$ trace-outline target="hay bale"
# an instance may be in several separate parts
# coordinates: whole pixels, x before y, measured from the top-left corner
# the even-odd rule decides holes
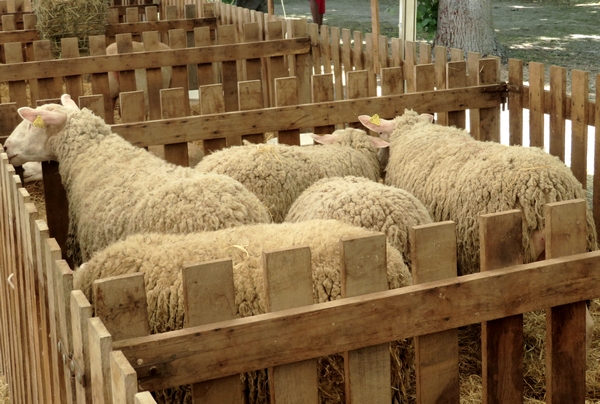
[[[51,40],[53,52],[56,57],[60,56],[60,44],[61,38],[66,38],[77,37],[79,40],[79,47],[82,54],[89,54],[89,44],[88,39],[90,35],[105,35],[105,25],[107,20],[108,4],[107,0],[38,0],[32,4],[33,11],[37,17],[37,29],[41,38]]]

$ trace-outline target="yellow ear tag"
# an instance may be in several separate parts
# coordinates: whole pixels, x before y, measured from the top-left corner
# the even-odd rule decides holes
[[[379,114],[374,114],[369,120],[369,122],[375,125],[379,126],[380,124],[380,119],[378,115]]]
[[[37,127],[38,128],[46,128],[46,125],[43,120],[41,116],[37,116],[35,120],[33,122],[33,126]]]

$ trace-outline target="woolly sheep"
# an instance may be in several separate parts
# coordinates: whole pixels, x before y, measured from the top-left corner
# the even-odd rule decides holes
[[[221,150],[205,157],[196,167],[199,170],[229,175],[242,183],[262,201],[270,212],[274,222],[282,222],[289,208],[294,201],[305,189],[318,180],[326,177],[352,175],[365,177],[376,182],[379,178],[379,164],[377,158],[377,148],[387,147],[387,143],[381,139],[369,136],[362,130],[347,128],[328,135],[312,135],[316,142],[328,145],[324,147],[319,145],[309,146],[291,146],[280,144],[268,144],[236,146]]]
[[[202,262],[220,259],[231,259],[233,263],[233,275],[237,313],[240,318],[265,313],[265,303],[262,251],[308,246],[311,251],[313,290],[313,299],[315,303],[339,299],[341,291],[339,273],[341,266],[339,238],[359,237],[374,234],[372,231],[333,220],[313,220],[300,223],[264,224],[251,225],[208,232],[181,235],[147,234],[134,235],[116,243],[97,253],[74,273],[74,286],[91,299],[93,281],[102,278],[139,272],[144,273],[151,333],[160,333],[182,328],[184,324],[184,316],[181,270],[185,262]],[[398,288],[412,283],[411,276],[398,251],[387,242],[387,271],[389,288]],[[408,360],[403,361],[408,342],[394,343],[393,379],[398,385],[411,366]],[[257,388],[255,382],[247,381],[254,396],[248,398],[250,402],[263,402],[268,395],[265,390],[265,373],[248,375],[259,379],[258,393],[251,388]],[[332,381],[321,379],[321,388],[330,393]],[[326,366],[329,360],[337,360],[337,366],[326,369],[340,369],[339,358],[329,357],[321,366]],[[343,394],[343,386],[337,386],[336,394]],[[178,395],[170,390],[170,397]]]
[[[484,214],[519,209],[523,212],[523,245],[525,262],[531,262],[542,256],[545,247],[544,218],[544,207],[546,203],[587,197],[585,191],[567,166],[557,158],[538,148],[503,145],[495,142],[482,142],[474,140],[464,129],[433,124],[430,116],[419,116],[416,112],[407,110],[403,115],[392,120],[380,119],[380,125],[371,124],[368,116],[363,115],[358,118],[368,128],[390,138],[390,154],[385,183],[408,190],[426,205],[434,221],[454,220],[457,224],[458,258],[459,274],[469,274],[479,271],[479,247],[478,216]],[[588,250],[597,250],[597,237],[592,214],[588,206],[587,219]]]
[[[389,243],[401,252],[408,266],[410,261],[408,238],[409,227],[433,222],[426,208],[416,197],[404,190],[368,180],[360,177],[347,176],[321,179],[303,192],[292,205],[285,219],[286,222],[296,222],[314,219],[335,219],[354,225],[385,233]]]
[[[43,179],[41,162],[27,162],[22,165],[23,171],[23,178],[25,183],[42,180]]]
[[[20,165],[28,161],[55,160],[59,162],[59,170],[69,203],[69,232],[67,252],[76,265],[89,258],[92,253],[130,234],[142,232],[184,233],[217,229],[252,223],[269,222],[270,218],[266,209],[258,199],[238,182],[226,176],[175,166],[131,144],[116,134],[111,133],[110,126],[87,109],[80,110],[66,93],[61,99],[63,105],[49,104],[35,109],[24,107],[17,110],[23,119],[4,144],[11,165]]]
[[[121,91],[120,88],[120,76],[118,71],[108,72],[109,90],[110,98],[112,101],[113,110]],[[136,89],[145,91],[146,105],[148,104],[147,95],[147,88],[146,69],[135,69]],[[169,88],[171,83],[172,75],[172,67],[161,67],[162,83],[162,88]],[[117,43],[112,43],[106,47],[106,55],[114,55],[118,54]],[[143,52],[145,49],[143,43],[133,41],[132,44],[133,52]],[[167,50],[172,49],[166,44],[162,43],[158,43],[158,50]]]

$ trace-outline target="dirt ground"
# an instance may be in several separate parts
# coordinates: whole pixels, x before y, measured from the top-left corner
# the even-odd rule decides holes
[[[555,2],[538,1],[493,0],[493,10],[494,26],[500,42],[505,46],[509,58],[517,58],[527,63],[532,61],[569,68],[584,70],[590,73],[590,94],[595,95],[596,75],[600,73],[600,34],[598,22],[600,17],[600,2],[589,0],[572,1],[569,5],[552,4]],[[367,32],[371,32],[371,12],[369,0],[327,0],[323,24]],[[379,0],[380,31],[384,35],[398,37],[399,0]],[[304,18],[312,21],[307,0],[275,0],[275,14],[289,17]],[[419,39],[431,42],[431,38],[421,33],[417,33]]]

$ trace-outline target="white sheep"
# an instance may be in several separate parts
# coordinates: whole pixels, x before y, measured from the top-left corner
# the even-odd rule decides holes
[[[403,115],[392,120],[380,119],[379,125],[370,122],[369,116],[359,116],[359,120],[368,128],[390,138],[390,154],[385,183],[409,191],[426,205],[434,221],[453,220],[457,226],[458,256],[459,274],[469,274],[479,271],[479,244],[478,215],[517,209],[523,211],[523,245],[525,262],[531,262],[542,256],[545,248],[544,207],[546,203],[580,198],[585,199],[586,193],[569,168],[562,161],[538,148],[504,145],[494,142],[475,141],[464,129],[433,124],[431,116],[419,116],[415,111],[406,111]],[[587,219],[588,250],[597,250],[597,237],[592,213],[588,206]]]
[[[228,259],[232,259],[235,302],[239,318],[265,313],[265,297],[262,252],[288,248],[309,246],[311,253],[311,263],[313,287],[313,301],[317,303],[336,300],[341,297],[340,269],[342,265],[339,240],[343,238],[353,238],[376,234],[369,230],[333,220],[314,220],[298,223],[266,224],[249,225],[215,231],[181,235],[149,234],[133,235],[98,252],[74,273],[74,287],[81,290],[91,300],[93,280],[114,276],[135,273],[144,273],[151,333],[158,333],[184,328],[184,306],[181,273],[184,263]],[[405,391],[407,376],[412,367],[409,340],[392,343],[392,376],[395,394]],[[320,391],[328,397],[343,396],[343,386],[335,381],[344,379],[335,369],[344,369],[339,356],[321,359],[321,368],[329,371],[321,373]],[[399,252],[386,242],[388,288],[397,288],[412,284],[412,278]],[[249,403],[264,402],[268,396],[266,389],[266,372],[259,372],[250,374],[246,380],[248,396]],[[172,398],[178,394],[158,393]],[[168,399],[164,402],[174,402]]]
[[[269,210],[274,222],[281,222],[295,199],[307,188],[321,178],[351,175],[364,177],[374,181],[379,180],[379,163],[377,159],[377,148],[387,147],[388,143],[379,138],[369,136],[362,130],[347,128],[328,135],[312,135],[315,141],[327,146],[291,146],[280,144],[268,144],[236,146],[221,150],[207,156],[195,167],[199,170],[229,175],[242,183],[260,199]]]
[[[184,233],[217,229],[251,223],[270,222],[268,212],[261,202],[241,184],[229,177],[173,165],[133,145],[111,131],[110,126],[87,109],[80,110],[67,94],[60,97],[63,105],[49,104],[35,108],[24,107],[17,110],[23,119],[4,144],[11,165],[21,165],[29,161],[55,160],[59,162],[59,170],[69,203],[69,232],[67,252],[76,264],[90,258],[92,253],[128,235],[141,232]]]
[[[389,186],[360,177],[347,176],[321,179],[303,192],[291,206],[284,222],[296,222],[317,219],[334,219],[386,234],[388,242],[402,253],[406,264],[410,266],[410,256],[408,238],[410,227],[433,222],[425,206],[415,197],[407,191],[394,187]]]
[[[117,100],[121,91],[120,86],[120,75],[118,71],[108,72],[109,92],[112,103],[112,111],[114,108]],[[136,89],[144,91],[146,108],[148,110],[148,89],[146,73],[146,69],[136,69],[135,71]],[[162,84],[161,88],[165,89],[170,87],[172,76],[172,67],[169,66],[161,68]],[[117,43],[112,43],[106,47],[106,55],[114,55],[118,54]],[[143,43],[133,41],[132,44],[133,52],[143,52],[145,49]],[[172,49],[166,44],[159,42],[157,50],[167,50]]]
[[[42,167],[41,162],[27,162],[22,165],[23,171],[23,178],[25,183],[43,180]]]

